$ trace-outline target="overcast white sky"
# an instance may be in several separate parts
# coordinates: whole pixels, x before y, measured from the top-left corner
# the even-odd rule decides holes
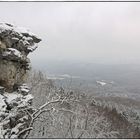
[[[32,32],[37,34],[42,38],[42,42],[39,44],[39,48],[31,55],[30,55],[32,62],[37,64],[44,63],[50,61],[55,61],[60,60],[92,62],[101,63],[139,63],[140,59],[140,3],[62,3],[24,3],[15,3],[17,2],[9,3],[4,3],[0,2],[0,22],[7,22],[15,24],[21,26],[29,28]]]

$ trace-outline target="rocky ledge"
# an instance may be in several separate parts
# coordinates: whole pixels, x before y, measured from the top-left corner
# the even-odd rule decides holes
[[[7,91],[11,92],[15,89],[17,89],[17,86],[23,84],[25,81],[27,77],[27,73],[30,68],[30,61],[28,57],[27,56],[29,53],[34,51],[38,46],[37,44],[42,40],[34,34],[32,33],[28,30],[24,28],[15,26],[7,23],[0,23],[0,85],[6,88]]]

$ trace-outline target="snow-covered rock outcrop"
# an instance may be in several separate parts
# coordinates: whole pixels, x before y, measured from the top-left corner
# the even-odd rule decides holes
[[[30,119],[31,119],[29,114],[34,112],[34,110],[31,105],[32,105],[32,101],[33,97],[30,92],[30,88],[24,83],[26,79],[30,65],[29,67],[30,62],[29,58],[27,56],[29,53],[34,51],[37,47],[37,43],[38,43],[42,40],[28,30],[25,29],[20,27],[14,26],[10,24],[4,23],[0,23],[0,139],[3,138],[18,138],[23,135],[22,131],[28,127]]]
[[[30,118],[29,117],[28,112],[32,112],[33,110],[31,106],[32,101],[33,97],[29,92],[29,90],[27,90],[27,84],[26,86],[25,84],[18,88],[20,89],[16,92],[9,93],[4,91],[5,90],[0,90],[0,139],[3,138],[17,138],[20,136],[20,132],[28,126],[28,122]],[[0,87],[0,89],[3,89],[3,87]],[[24,91],[24,95],[23,92],[20,91]]]
[[[31,52],[32,52],[38,47],[37,44],[38,43],[42,40],[28,30],[20,27],[14,26],[10,24],[6,23],[0,23],[0,86],[1,86],[5,87],[7,91],[13,91],[13,89],[17,87],[17,85],[23,84],[25,80],[27,75],[27,69],[28,71],[30,67],[29,65],[30,61],[28,57],[27,59],[27,55]]]

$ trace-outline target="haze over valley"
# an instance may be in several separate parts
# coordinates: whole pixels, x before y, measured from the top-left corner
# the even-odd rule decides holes
[[[7,138],[35,138],[39,139],[43,138],[47,139],[60,138],[66,139],[67,138],[87,138],[140,138],[140,3],[134,2],[72,2],[58,2],[54,1],[48,2],[34,2],[1,2],[0,5],[0,139]]]

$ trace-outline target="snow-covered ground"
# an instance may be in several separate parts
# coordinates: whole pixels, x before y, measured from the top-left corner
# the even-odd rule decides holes
[[[106,86],[104,85],[108,84],[102,81],[96,81],[96,83],[102,86]]]
[[[61,75],[57,74],[56,75],[54,74],[48,74],[47,78],[50,79],[55,80],[59,80],[70,79],[74,79],[81,78],[79,76],[75,76],[67,74],[59,74]]]

